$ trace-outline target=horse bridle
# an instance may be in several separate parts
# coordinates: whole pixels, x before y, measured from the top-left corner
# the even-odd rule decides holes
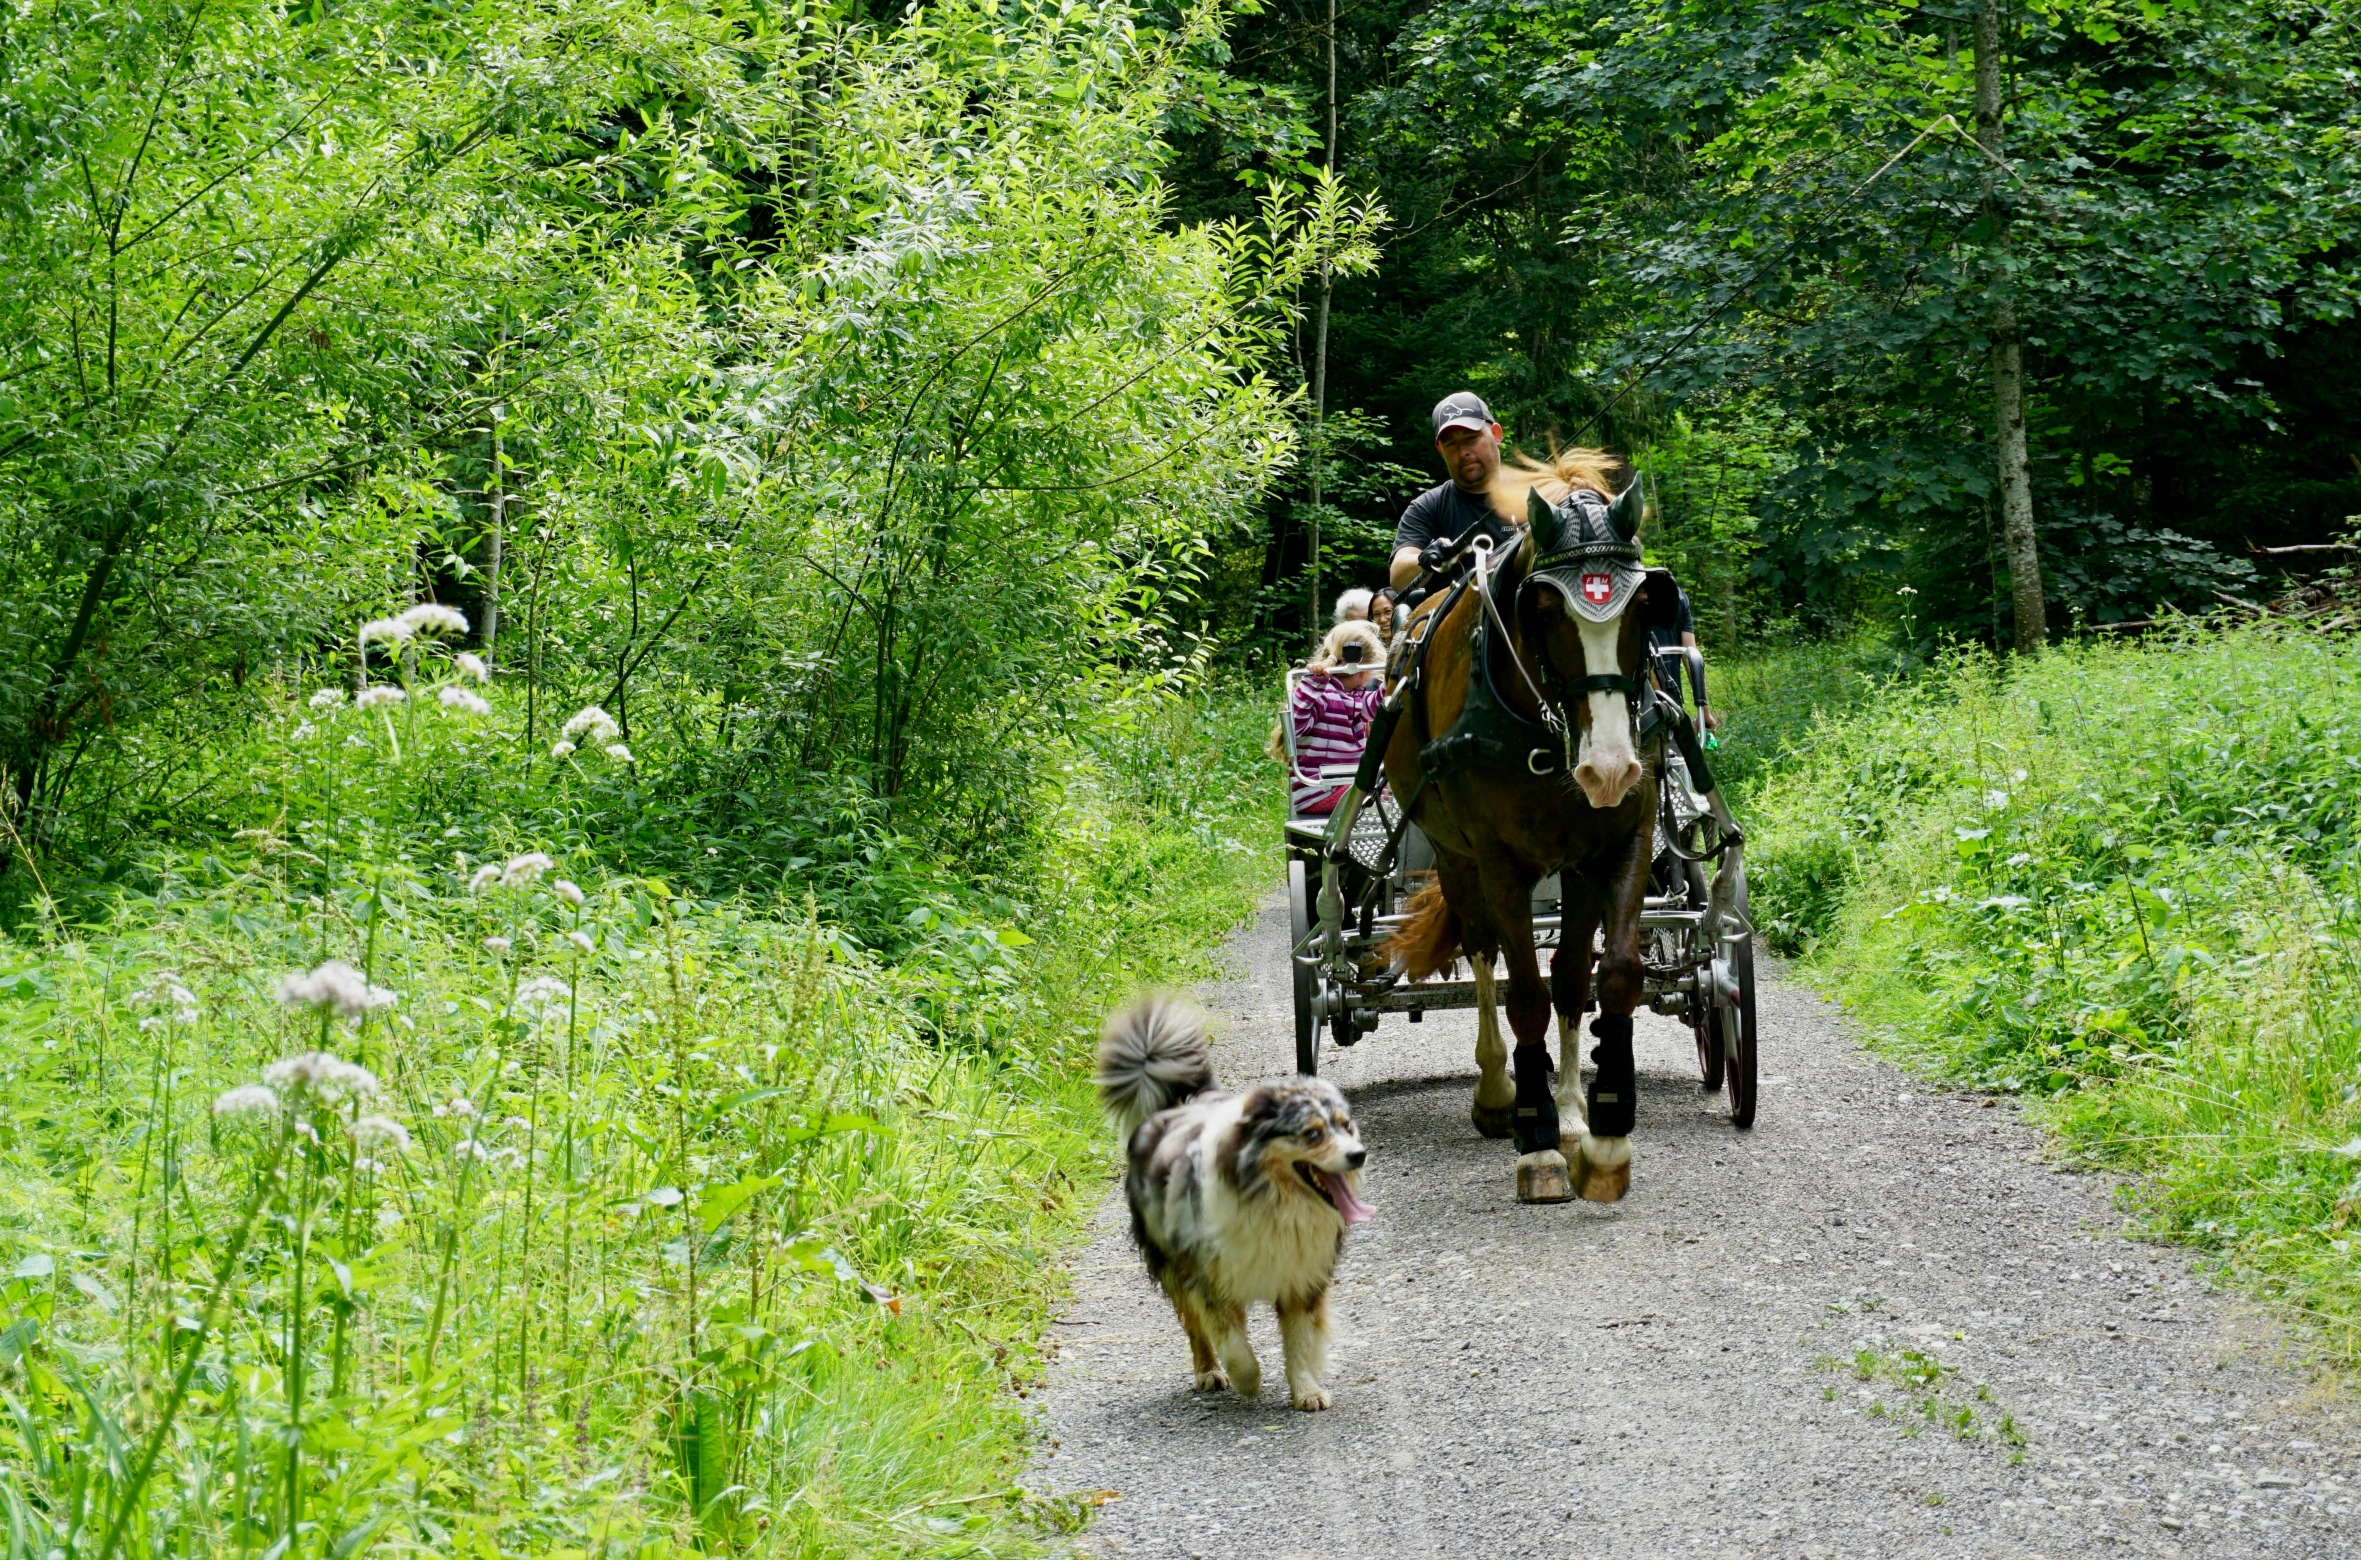
[[[1561,676],[1546,654],[1540,655],[1541,673],[1538,679],[1526,665],[1513,634],[1494,601],[1488,575],[1494,547],[1490,537],[1478,535],[1470,544],[1475,574],[1475,592],[1500,635],[1507,655],[1536,701],[1543,725],[1558,738],[1564,751],[1566,774],[1574,772],[1579,722],[1571,716],[1579,699],[1593,692],[1621,693],[1630,703],[1637,731],[1640,678],[1620,673],[1588,674],[1575,679]],[[1539,558],[1527,574],[1527,583],[1546,572],[1544,565],[1560,566],[1598,556],[1639,557],[1636,545],[1626,549],[1610,544],[1582,544]],[[1527,768],[1536,775],[1549,772],[1535,767],[1532,753],[1527,754]],[[1555,701],[1542,688],[1545,680],[1557,694]]]

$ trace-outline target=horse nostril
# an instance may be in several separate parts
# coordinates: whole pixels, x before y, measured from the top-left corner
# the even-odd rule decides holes
[[[1355,1149],[1346,1156],[1349,1168],[1357,1170],[1363,1166],[1368,1156],[1366,1149]]]

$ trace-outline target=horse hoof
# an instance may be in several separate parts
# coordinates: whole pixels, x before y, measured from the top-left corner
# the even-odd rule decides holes
[[[1631,1152],[1628,1138],[1603,1139],[1586,1136],[1577,1155],[1574,1179],[1576,1191],[1583,1199],[1598,1202],[1618,1202],[1627,1194],[1630,1182]]]
[[[1567,1201],[1572,1194],[1569,1185],[1567,1161],[1557,1150],[1539,1150],[1519,1157],[1516,1168],[1516,1199],[1525,1203],[1555,1203]]]
[[[1513,1102],[1493,1107],[1476,1102],[1471,1109],[1471,1119],[1477,1131],[1487,1139],[1503,1139],[1509,1137],[1513,1129]]]
[[[1194,1390],[1202,1392],[1226,1391],[1230,1385],[1228,1377],[1220,1369],[1209,1371],[1199,1372],[1194,1375]]]

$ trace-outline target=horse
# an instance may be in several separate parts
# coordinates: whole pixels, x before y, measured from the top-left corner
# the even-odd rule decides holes
[[[1481,584],[1422,603],[1397,641],[1397,665],[1409,644],[1423,639],[1422,660],[1382,759],[1387,781],[1436,849],[1438,879],[1414,898],[1389,950],[1410,981],[1424,980],[1466,955],[1474,970],[1479,1012],[1473,1121],[1486,1137],[1516,1137],[1518,1200],[1541,1202],[1620,1199],[1629,1188],[1636,1085],[1631,1014],[1644,995],[1639,925],[1650,876],[1663,737],[1640,743],[1634,711],[1649,650],[1648,629],[1677,622],[1678,589],[1667,571],[1642,569],[1637,538],[1646,497],[1639,482],[1608,492],[1609,459],[1594,451],[1569,451],[1543,466],[1507,466],[1494,487],[1494,509],[1506,512],[1504,486],[1525,482],[1525,525],[1512,544],[1479,560]],[[1561,874],[1561,933],[1545,990],[1533,941],[1531,890],[1553,870]],[[1596,970],[1595,1075],[1586,1100],[1579,1091],[1579,1021],[1594,990],[1593,943],[1601,926],[1606,934]],[[1514,1034],[1513,1083],[1496,1015],[1495,955],[1506,956],[1508,1025]],[[1580,1145],[1571,1168],[1561,1150],[1560,1112],[1572,1115]],[[1560,1027],[1556,1087],[1545,1042],[1553,996]]]

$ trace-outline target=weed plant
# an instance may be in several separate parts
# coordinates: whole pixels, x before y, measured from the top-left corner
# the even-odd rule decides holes
[[[2134,645],[2081,644],[2013,668],[1967,653],[1816,726],[1754,796],[1747,818],[1758,922],[1777,947],[1801,953],[1886,1039],[1976,1085],[2028,1093],[2082,1154],[2144,1175],[2133,1195],[2159,1232],[2218,1251],[2237,1274],[2306,1311],[2345,1358],[2361,1352],[2361,1273],[2351,1229],[2361,1192],[2361,970],[2355,942],[2361,835],[2361,643],[2257,628]]]
[[[454,824],[432,857],[397,806],[425,790],[494,791],[517,746],[466,659],[442,655],[426,622],[398,636],[400,680],[361,695],[282,696],[270,732],[283,804],[273,820],[215,848],[153,858],[103,906],[45,904],[0,956],[0,1552],[18,1557],[456,1555],[1016,1555],[1075,1513],[1023,1489],[1023,1410],[1064,1247],[1103,1183],[1107,1143],[1087,1094],[1087,1050],[1103,1006],[1141,981],[1184,977],[1268,878],[1277,789],[1260,772],[1258,708],[1204,701],[1152,710],[1043,790],[1048,850],[1022,896],[938,897],[911,912],[902,957],[888,963],[800,900],[696,896],[652,877],[602,873],[589,850],[545,852],[488,817]],[[622,772],[633,762],[596,711],[583,711],[556,762]]]

